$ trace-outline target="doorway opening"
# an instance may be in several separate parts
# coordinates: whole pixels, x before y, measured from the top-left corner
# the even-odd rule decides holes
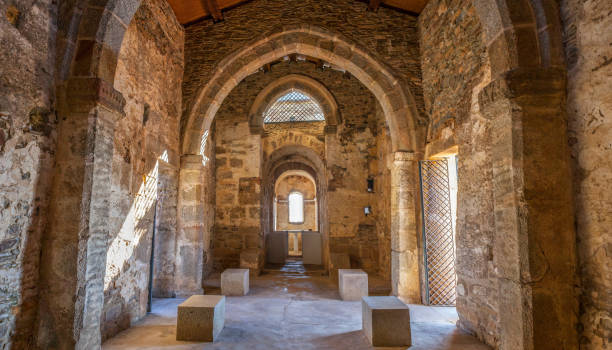
[[[303,237],[306,232],[316,232],[318,227],[317,206],[316,185],[313,178],[304,172],[296,171],[287,171],[280,176],[276,183],[274,197],[274,232],[284,232],[287,242],[285,253],[287,257],[301,259],[303,256]]]
[[[458,159],[456,149],[432,157],[428,160],[420,161],[420,168],[421,195],[422,203],[424,261],[425,271],[425,302],[430,305],[456,305],[456,274],[455,265],[456,247],[455,243],[457,208],[457,195],[458,191],[457,164]]]

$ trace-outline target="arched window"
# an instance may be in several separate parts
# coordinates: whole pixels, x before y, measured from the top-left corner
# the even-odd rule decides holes
[[[292,89],[287,93],[283,95],[270,105],[264,114],[264,123],[308,122],[315,121],[323,121],[325,120],[323,112],[318,103],[306,94],[296,89]]]
[[[304,221],[304,202],[303,195],[299,192],[291,192],[288,197],[289,217],[289,222],[293,224],[302,224]]]

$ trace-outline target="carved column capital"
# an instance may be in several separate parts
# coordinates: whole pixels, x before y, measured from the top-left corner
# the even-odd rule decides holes
[[[181,160],[180,164],[182,169],[197,170],[201,170],[203,167],[203,156],[199,154],[185,154],[181,155]]]
[[[123,95],[112,86],[112,84],[100,78],[92,77],[80,77],[76,78],[72,78],[68,81],[66,89],[66,105],[68,109],[73,112],[87,112],[97,105],[101,105],[117,113],[122,116],[126,114],[124,112],[125,100]]]
[[[395,152],[394,153],[394,163],[400,163],[404,162],[417,161],[418,157],[417,153],[410,151],[397,151]]]

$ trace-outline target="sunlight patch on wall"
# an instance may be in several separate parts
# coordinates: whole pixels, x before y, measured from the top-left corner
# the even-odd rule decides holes
[[[206,166],[209,160],[209,158],[205,156],[205,151],[208,138],[209,134],[209,130],[206,130],[203,135],[201,140],[200,153],[202,156],[202,162],[203,166]]]
[[[108,289],[124,268],[124,266],[130,260],[139,244],[142,239],[152,227],[153,223],[153,215],[152,210],[157,201],[158,193],[159,161],[168,162],[168,152],[165,150],[156,162],[154,167],[147,175],[143,176],[143,180],[138,192],[135,196],[132,204],[119,232],[110,245],[107,254],[106,271],[104,281],[104,290]]]

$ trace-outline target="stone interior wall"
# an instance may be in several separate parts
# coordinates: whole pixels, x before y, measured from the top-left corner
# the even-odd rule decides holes
[[[251,135],[246,116],[248,112],[249,105],[245,104],[243,97],[236,89],[228,98],[221,108],[216,117],[213,132],[215,140],[215,211],[214,226],[211,239],[211,246],[213,265],[213,270],[222,271],[225,267],[239,267],[240,252],[244,249],[261,249],[260,228],[260,200],[261,186],[260,177],[261,155],[260,135]],[[244,103],[233,103],[236,99]]]
[[[423,78],[423,89],[426,111],[431,120],[429,125],[425,158],[429,157],[458,144],[458,189],[456,239],[457,303],[460,327],[471,332],[490,345],[497,346],[499,341],[499,311],[497,303],[499,295],[493,249],[495,233],[493,199],[491,132],[492,124],[479,111],[478,94],[490,80],[490,69],[478,17],[470,1],[452,0],[431,0],[419,17]]]
[[[348,253],[351,260],[351,267],[360,268],[371,274],[380,274],[390,281],[390,180],[389,165],[382,162],[391,159],[390,146],[390,139],[384,117],[375,98],[357,81],[354,90],[337,91],[332,90],[339,103],[343,122],[338,128],[337,134],[326,139],[326,151],[328,190],[328,205],[330,248],[330,253]],[[375,192],[368,192],[368,178],[374,179]],[[363,209],[369,205],[373,214],[366,216]]]
[[[612,29],[612,8],[609,1],[603,0],[580,1],[576,0],[562,0],[561,4],[568,75],[568,99],[567,104],[569,135],[574,171],[574,190],[579,264],[578,269],[581,279],[579,341],[581,349],[605,349],[612,345],[612,273],[610,268],[612,262],[612,192],[609,187],[612,182]]]
[[[260,166],[273,151],[287,145],[301,145],[312,149],[327,165],[327,169],[330,251],[348,253],[354,266],[366,269],[370,273],[386,272],[390,268],[385,265],[379,269],[379,262],[389,261],[390,244],[383,253],[379,252],[379,236],[389,241],[389,227],[388,208],[390,181],[386,163],[387,156],[380,160],[379,153],[390,151],[390,141],[381,110],[374,96],[353,77],[332,69],[322,70],[307,62],[283,62],[273,66],[269,73],[258,72],[248,77],[237,86],[224,101],[215,119],[216,155],[216,196],[217,210],[213,243],[213,252],[216,268],[237,266],[241,249],[258,248],[262,241],[259,215],[260,197]],[[342,121],[335,135],[325,135],[321,123],[306,123],[267,125],[262,135],[250,135],[247,118],[249,109],[258,93],[271,82],[285,75],[298,73],[307,75],[319,81],[327,87],[337,100]],[[367,193],[367,179],[375,176],[375,193]],[[374,208],[374,214],[366,217],[363,208],[369,205]]]
[[[183,42],[184,32],[165,0],[147,1],[138,9],[125,35],[120,53],[116,72],[115,87],[126,98],[125,117],[118,121],[115,133],[114,142],[111,206],[109,221],[111,235],[109,243],[105,281],[105,303],[103,312],[102,331],[103,338],[107,338],[130,326],[134,322],[145,315],[148,300],[150,263],[153,229],[155,224],[156,244],[154,270],[154,290],[158,296],[172,296],[174,264],[174,249],[176,230],[177,196],[179,157],[179,122],[183,65]]]
[[[36,312],[38,291],[37,287],[40,250],[40,239],[45,223],[45,216],[52,177],[56,135],[55,94],[54,80],[55,40],[57,28],[56,2],[49,0],[35,1],[31,0],[17,1],[0,0],[0,101],[0,343],[7,347],[28,348]]]
[[[306,23],[322,27],[339,33],[368,49],[396,71],[399,77],[404,78],[414,95],[418,111],[424,110],[421,89],[420,62],[419,56],[417,20],[415,16],[382,7],[375,13],[366,11],[367,3],[351,0],[322,1],[314,0],[254,0],[241,5],[235,8],[224,11],[224,22],[220,25],[214,25],[211,20],[202,21],[186,27],[185,54],[185,72],[183,88],[183,111],[188,110],[199,88],[205,85],[210,79],[220,61],[256,38],[277,27]]]
[[[276,206],[276,231],[296,230],[313,231],[317,231],[316,210],[317,210],[316,199],[316,193],[315,184],[309,179],[304,176],[296,175],[290,175],[283,178],[276,185],[276,197],[277,201]],[[300,224],[289,223],[289,212],[288,195],[294,191],[298,191],[303,195],[304,203],[303,209],[304,215],[304,221]]]
[[[375,157],[368,156],[368,163],[369,175],[374,181],[374,199],[371,203],[375,222],[378,241],[378,266],[379,274],[390,283],[391,273],[391,169],[394,157],[392,150],[389,128],[385,120],[384,113],[378,103],[375,110],[376,116],[376,129],[375,135],[377,147]]]

